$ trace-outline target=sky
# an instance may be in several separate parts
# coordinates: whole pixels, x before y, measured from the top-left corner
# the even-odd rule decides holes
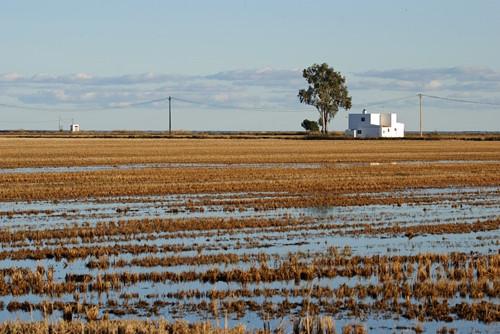
[[[284,130],[298,131],[304,118],[317,120],[318,114],[313,107],[301,105],[297,97],[298,90],[307,87],[301,70],[315,63],[327,63],[345,76],[354,105],[350,111],[341,110],[329,125],[332,130],[345,130],[348,112],[359,112],[364,108],[372,112],[396,112],[408,130],[418,130],[418,93],[434,96],[481,103],[463,103],[423,96],[424,131],[500,131],[500,6],[497,0],[454,0],[303,1],[288,0],[262,1],[214,0],[210,1],[96,0],[77,1],[57,0],[2,0],[0,4],[0,129],[57,129],[60,121],[66,129],[73,120],[88,130],[168,130],[168,96],[172,96],[172,129],[177,130],[254,130],[261,131]]]

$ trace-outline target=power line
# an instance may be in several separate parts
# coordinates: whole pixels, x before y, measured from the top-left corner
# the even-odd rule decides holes
[[[277,109],[261,107],[248,107],[240,106],[218,103],[214,103],[197,101],[189,100],[182,98],[172,97],[172,99],[181,102],[198,105],[214,108],[228,109],[243,110],[253,111],[274,112],[303,112],[306,110],[302,108],[295,108]],[[415,95],[410,95],[406,96],[387,100],[370,102],[364,103],[354,104],[354,106],[362,106],[366,107],[379,105],[411,99],[415,97]]]
[[[38,107],[26,105],[0,103],[0,107],[24,110],[55,112],[88,112],[108,110],[116,110],[142,106],[169,101],[169,96],[160,98],[134,102],[128,102],[112,106],[104,106],[89,108],[54,108]],[[219,103],[199,101],[184,98],[174,97],[172,95],[171,100],[175,100],[179,102],[202,106],[210,108],[221,109],[226,109],[259,112],[303,112],[308,110],[305,108],[285,108],[281,109],[273,107],[251,107],[234,105],[223,102]],[[360,103],[353,104],[353,106],[360,107],[364,107],[381,106],[414,98],[415,94],[391,99]],[[451,102],[473,104],[493,106],[500,106],[500,103],[497,103],[460,99],[424,94],[421,95],[429,98],[442,100]]]
[[[129,102],[114,106],[110,106],[89,108],[55,108],[37,107],[24,105],[0,103],[0,106],[9,108],[25,110],[55,112],[87,112],[107,110],[124,109],[168,101],[170,97],[164,97],[162,98],[136,102]],[[305,109],[296,109],[290,108],[279,110],[262,107],[248,107],[217,103],[203,102],[174,97],[172,95],[171,100],[176,100],[180,102],[203,106],[214,108],[240,110],[271,112],[303,112]]]
[[[120,109],[137,106],[145,105],[162,102],[167,101],[168,101],[170,97],[171,96],[167,97],[155,99],[137,102],[135,103],[127,103],[122,105],[116,106],[112,106],[102,109]]]
[[[356,106],[362,106],[367,107],[381,105],[397,102],[414,98],[416,96],[414,95],[409,95],[407,96],[396,98],[385,100],[370,102],[353,104]]]
[[[442,97],[433,95],[421,94],[423,96],[430,98],[448,101],[452,102],[463,103],[474,104],[483,105],[496,106],[500,106],[500,103],[485,102],[481,101],[477,101],[461,99],[445,97]]]
[[[23,105],[0,103],[0,106],[10,108],[16,109],[37,111],[58,112],[87,112],[107,110],[123,109],[156,103],[162,102],[168,100],[168,96],[163,98],[153,99],[149,100],[134,102],[127,102],[120,105],[99,107],[87,108],[56,108],[36,107]]]
[[[423,133],[422,130],[423,126],[422,119],[423,112],[422,111],[423,99],[421,98],[426,97],[433,99],[443,100],[443,101],[459,103],[472,104],[479,105],[496,106],[500,106],[500,103],[496,103],[480,101],[476,101],[463,99],[444,97],[419,93],[417,95],[419,99],[419,124],[420,136],[422,137]]]
[[[422,128],[422,96],[424,96],[420,93],[416,95],[419,97],[419,127],[420,137],[424,136],[423,135]]]
[[[278,109],[271,107],[250,107],[240,106],[222,103],[205,102],[190,100],[182,98],[172,97],[172,100],[176,100],[180,102],[197,105],[213,108],[222,109],[241,110],[246,111],[269,112],[304,112],[306,109],[294,108],[290,108]]]
[[[169,117],[169,135],[171,135],[171,128],[172,130],[171,123],[171,119],[172,121],[171,114],[171,102],[172,98],[170,95],[168,98],[169,105],[168,103]]]
[[[0,103],[0,106],[10,108],[24,110],[41,111],[56,112],[60,112],[79,111],[74,109],[51,108],[37,107],[21,105],[11,104]]]

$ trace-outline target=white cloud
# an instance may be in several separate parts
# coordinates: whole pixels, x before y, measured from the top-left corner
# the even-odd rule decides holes
[[[56,85],[60,84],[93,85],[101,85],[105,86],[110,85],[125,85],[150,84],[156,84],[175,80],[176,81],[192,80],[197,77],[191,76],[173,75],[149,73],[131,74],[112,76],[99,76],[86,73],[78,73],[63,75],[56,75],[40,73],[30,76],[26,76],[15,73],[8,73],[6,74],[0,75],[0,84],[5,83],[10,83],[15,82],[19,84],[37,84]]]
[[[93,78],[93,76],[89,74],[85,73],[78,73],[76,74],[75,75],[75,79],[78,80],[89,80]]]
[[[213,96],[213,100],[219,102],[225,102],[229,100],[230,98],[228,94],[224,93],[219,93],[221,94],[215,94],[217,95]]]
[[[3,81],[15,81],[22,77],[21,76],[21,75],[17,73],[7,73],[0,75],[0,80]]]
[[[29,76],[15,74],[5,74],[0,76],[0,87],[4,90],[3,95],[12,98],[16,98],[23,103],[55,106],[59,104],[108,106],[147,100],[160,99],[169,95],[197,101],[212,101],[220,104],[230,101],[232,106],[250,106],[258,103],[262,105],[291,104],[297,103],[295,91],[304,84],[299,70],[278,70],[267,67],[262,69],[227,71],[203,76],[189,75],[178,75],[155,73],[128,74],[113,76],[99,76],[83,72],[64,75],[58,75],[42,73]]]
[[[361,72],[355,74],[352,86],[361,89],[384,89],[397,91],[402,90],[417,92],[420,91],[431,90],[452,91],[450,92],[472,90],[478,93],[496,90],[500,90],[500,71],[495,70],[483,67],[446,67],[444,68],[399,69],[383,70],[376,70]]]
[[[233,84],[240,85],[271,86],[285,88],[292,86],[296,87],[296,86],[304,81],[299,70],[278,70],[267,67],[262,69],[252,70],[239,70],[220,72],[206,76],[207,79],[232,82]]]
[[[274,70],[270,67],[263,67],[265,68],[257,69],[256,72],[258,74],[270,73]]]
[[[262,107],[273,109],[301,108],[297,98],[297,90],[306,86],[300,69],[286,70],[267,67],[259,69],[252,69],[225,71],[207,75],[178,75],[155,73],[128,74],[113,76],[100,76],[83,72],[64,75],[46,74],[42,73],[29,76],[13,73],[0,74],[0,94],[10,100],[17,99],[19,103],[51,106],[66,105],[76,108],[80,106],[84,108],[96,106],[100,107],[129,105],[136,102],[160,99],[169,96],[220,106],[224,104],[245,108]],[[437,95],[448,96],[466,94],[479,98],[494,94],[500,90],[500,72],[486,68],[460,67],[444,68],[398,69],[379,71],[367,71],[348,75],[347,83],[356,104],[365,95],[372,96],[368,101],[377,100],[374,96],[385,96],[389,99],[402,93],[409,94],[430,91]],[[149,104],[143,108],[164,107],[160,104]]]
[[[432,80],[427,84],[426,83],[425,88],[431,90],[435,90],[443,87],[443,85],[442,81],[438,80]]]

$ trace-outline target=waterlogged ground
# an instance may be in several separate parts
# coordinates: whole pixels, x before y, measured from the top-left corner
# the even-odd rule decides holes
[[[0,282],[0,321],[23,320],[91,319],[90,311],[97,310],[97,318],[126,319],[185,319],[191,322],[208,320],[221,326],[242,324],[251,329],[284,327],[290,333],[292,320],[309,315],[331,316],[339,333],[345,324],[360,323],[370,332],[435,332],[444,327],[457,329],[459,333],[497,333],[500,320],[500,191],[497,172],[500,165],[495,152],[460,160],[430,156],[425,159],[411,159],[412,150],[405,158],[370,161],[324,161],[319,158],[257,162],[247,158],[210,162],[195,155],[192,162],[175,161],[101,164],[65,166],[62,158],[56,166],[43,166],[40,161],[17,163],[13,157],[0,172],[0,183],[11,190],[0,190]],[[321,189],[323,176],[329,183]],[[102,196],[104,184],[110,193]],[[17,191],[11,184],[24,185]]]
[[[332,249],[345,257],[404,256],[421,253],[451,254],[458,253],[498,256],[500,237],[499,229],[459,233],[455,231],[435,233],[418,232],[413,235],[401,231],[375,232],[365,228],[383,229],[397,226],[401,228],[472,223],[499,219],[500,187],[454,187],[409,190],[369,195],[383,198],[389,196],[405,197],[410,203],[399,205],[373,205],[314,208],[280,208],[264,211],[247,208],[235,210],[224,204],[235,199],[252,202],[256,198],[272,201],[275,197],[294,196],[284,193],[192,194],[164,196],[133,196],[56,201],[0,202],[0,223],[4,232],[8,231],[13,235],[27,231],[66,231],[68,235],[50,236],[29,240],[21,238],[15,242],[2,241],[0,266],[3,270],[43,268],[43,277],[49,269],[53,271],[52,283],[70,282],[72,277],[87,275],[88,283],[109,274],[167,272],[182,275],[190,273],[245,271],[264,265],[273,268],[295,256],[305,265],[332,253]],[[380,278],[374,276],[330,277],[294,280],[272,280],[267,282],[205,281],[199,279],[151,281],[147,279],[100,291],[47,292],[43,293],[5,291],[0,298],[0,319],[43,320],[42,303],[98,305],[102,314],[109,313],[110,318],[162,317],[169,319],[205,320],[224,321],[226,314],[230,324],[244,323],[248,328],[260,328],[265,320],[277,327],[282,320],[302,314],[305,299],[316,305],[336,302],[335,288],[377,285]],[[276,228],[272,226],[232,228],[227,230],[205,229],[186,231],[139,231],[129,234],[113,233],[79,239],[70,229],[95,227],[108,222],[166,218],[179,220],[203,218],[271,220],[292,220],[296,223]],[[450,324],[446,321],[406,319],[403,315],[380,310],[368,311],[343,310],[343,305],[336,310],[335,318],[339,327],[356,318],[375,331],[398,327],[411,328],[421,321],[429,332]],[[143,251],[124,249],[117,254],[98,256],[77,253],[71,259],[34,254],[63,247],[81,249],[126,246],[149,247]],[[450,326],[469,332],[475,330],[494,333],[497,324],[462,320]],[[476,298],[456,296],[445,298],[450,305],[473,301],[488,301],[498,306],[498,295]],[[328,289],[325,298],[308,296],[307,291],[320,288]],[[56,308],[49,317],[60,318],[63,310]],[[373,302],[377,298],[357,298],[364,302]],[[13,279],[4,273],[4,285]],[[329,314],[328,310],[319,308],[318,313]],[[217,291],[225,293],[220,297],[214,297]],[[287,308],[280,312],[283,302]],[[415,304],[422,301],[413,297]],[[432,201],[420,202],[430,197]],[[237,294],[244,289],[244,296]],[[499,284],[495,276],[493,284]]]
[[[34,229],[63,227],[68,224],[72,226],[114,220],[123,220],[165,217],[172,218],[191,218],[218,217],[222,218],[241,217],[269,218],[282,216],[295,217],[312,217],[316,219],[339,220],[351,219],[357,222],[369,222],[375,219],[391,222],[397,222],[415,218],[422,222],[463,220],[472,221],[479,219],[495,218],[498,214],[498,201],[500,187],[467,187],[433,188],[398,191],[387,193],[370,193],[370,197],[384,198],[389,197],[398,197],[417,200],[432,198],[435,202],[423,204],[348,206],[310,208],[281,208],[262,211],[251,208],[241,207],[236,210],[232,205],[235,201],[242,203],[256,201],[272,201],[277,199],[296,198],[301,195],[295,194],[266,192],[244,193],[166,195],[162,196],[131,196],[96,198],[80,200],[13,202],[0,202],[0,221],[3,227],[11,229]],[[360,196],[364,194],[343,194],[342,197]]]

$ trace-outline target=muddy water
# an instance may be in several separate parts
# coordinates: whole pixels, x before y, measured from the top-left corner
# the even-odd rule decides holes
[[[226,218],[230,217],[249,218],[256,217],[269,218],[286,216],[295,217],[312,217],[316,219],[339,221],[354,221],[360,223],[376,221],[425,223],[426,222],[444,222],[452,220],[471,221],[494,218],[499,215],[500,187],[466,187],[464,188],[435,188],[408,190],[388,193],[370,194],[370,196],[387,197],[422,198],[431,197],[436,199],[435,203],[428,204],[393,206],[395,205],[376,205],[316,208],[284,208],[262,211],[256,211],[251,208],[240,211],[226,211],[223,206],[223,202],[237,199],[242,201],[249,200],[272,200],[276,198],[293,198],[299,196],[293,194],[261,192],[253,193],[197,194],[157,196],[136,196],[97,198],[85,200],[68,200],[53,202],[42,201],[28,202],[0,202],[0,227],[14,229],[37,229],[61,227],[69,225],[107,221],[152,218],[204,218],[215,217]],[[216,199],[217,205],[206,204],[208,198],[208,203]],[[197,209],[193,210],[184,204],[188,203]]]
[[[44,173],[74,173],[116,170],[153,169],[182,169],[191,168],[214,169],[241,168],[261,169],[272,168],[307,169],[312,169],[328,167],[332,168],[337,167],[345,168],[363,166],[398,165],[421,165],[432,164],[436,165],[445,164],[474,164],[499,163],[500,161],[496,160],[430,160],[426,161],[404,160],[380,162],[349,162],[327,163],[154,163],[132,164],[106,165],[76,166],[56,166],[34,167],[4,168],[0,168],[0,174],[21,174]]]
[[[0,203],[0,228],[7,230],[43,230],[115,220],[154,218],[237,217],[241,218],[258,217],[276,219],[292,217],[312,220],[287,231],[278,231],[271,228],[256,228],[226,231],[191,231],[184,234],[172,233],[137,234],[125,239],[115,236],[92,240],[64,240],[66,247],[95,247],[129,245],[177,245],[186,247],[185,251],[109,256],[111,267],[104,269],[88,269],[86,265],[92,258],[80,258],[73,261],[51,259],[37,260],[17,260],[8,257],[0,261],[0,268],[32,268],[39,266],[55,268],[55,282],[64,282],[67,274],[88,274],[93,275],[120,272],[204,272],[211,269],[228,270],[235,269],[246,270],[262,264],[255,261],[226,264],[160,266],[150,267],[133,266],[113,267],[114,261],[139,259],[149,256],[196,256],[201,248],[203,254],[255,254],[264,253],[271,256],[270,266],[295,253],[307,262],[335,247],[340,251],[348,248],[353,255],[412,255],[422,253],[450,254],[454,252],[482,254],[498,254],[500,247],[500,231],[431,235],[423,234],[410,238],[404,235],[355,235],[351,233],[359,223],[382,226],[408,226],[421,224],[466,223],[500,218],[500,187],[485,187],[483,188],[411,189],[394,193],[381,193],[376,196],[402,196],[410,198],[433,197],[433,203],[399,205],[377,205],[319,208],[297,208],[257,211],[250,209],[239,212],[227,212],[222,205],[203,204],[203,211],[190,211],[186,203],[207,203],[206,198],[217,198],[218,202],[233,199],[272,198],[295,195],[280,193],[251,193],[99,198],[80,201]],[[80,298],[90,304],[101,304],[101,313],[114,311],[108,304],[109,299],[118,300],[118,308],[125,308],[125,302],[138,313],[120,316],[111,313],[111,318],[161,317],[173,319],[224,321],[222,314],[217,317],[192,308],[202,301],[210,302],[207,298],[179,300],[165,297],[166,293],[192,290],[209,291],[238,291],[244,287],[236,282],[203,283],[198,281],[180,283],[167,281],[160,283],[142,282],[131,284],[107,294],[82,293]],[[334,314],[338,331],[346,323],[363,322],[371,332],[386,332],[399,326],[401,330],[414,327],[418,322],[391,313],[367,314],[355,318],[349,312],[340,310],[338,314]],[[368,284],[377,283],[376,275],[366,279],[358,277],[351,278],[339,277],[312,281],[259,283],[249,284],[245,288],[287,289],[306,288],[310,285],[337,288],[342,285]],[[6,306],[12,301],[39,303],[45,300],[73,302],[73,295],[50,296],[27,294],[19,296],[0,296],[0,321],[17,318],[22,320],[43,319],[41,312],[8,312]],[[424,331],[433,333],[440,327],[459,328],[461,332],[497,333],[498,323],[488,324],[472,321],[456,320],[452,323],[437,321],[423,321]],[[227,316],[231,326],[242,322],[249,328],[261,328],[265,318],[264,314],[248,310],[240,319],[233,312]],[[1,251],[11,252],[61,247],[52,240],[44,240],[37,244],[27,241],[23,244],[0,244]],[[283,301],[283,296],[273,295],[268,297],[258,296],[243,298],[261,304],[267,302],[277,305]],[[134,306],[139,300],[151,305],[156,301],[169,302],[154,315],[146,308]],[[471,302],[469,298],[449,298],[449,303]],[[499,304],[498,298],[483,297],[474,302],[487,301]],[[305,296],[287,298],[290,303],[301,303]],[[281,319],[275,319],[270,321],[273,328],[280,325]],[[287,319],[296,317],[301,307],[297,307]],[[123,293],[139,295],[125,300]],[[61,317],[60,311],[50,316],[55,320]]]

